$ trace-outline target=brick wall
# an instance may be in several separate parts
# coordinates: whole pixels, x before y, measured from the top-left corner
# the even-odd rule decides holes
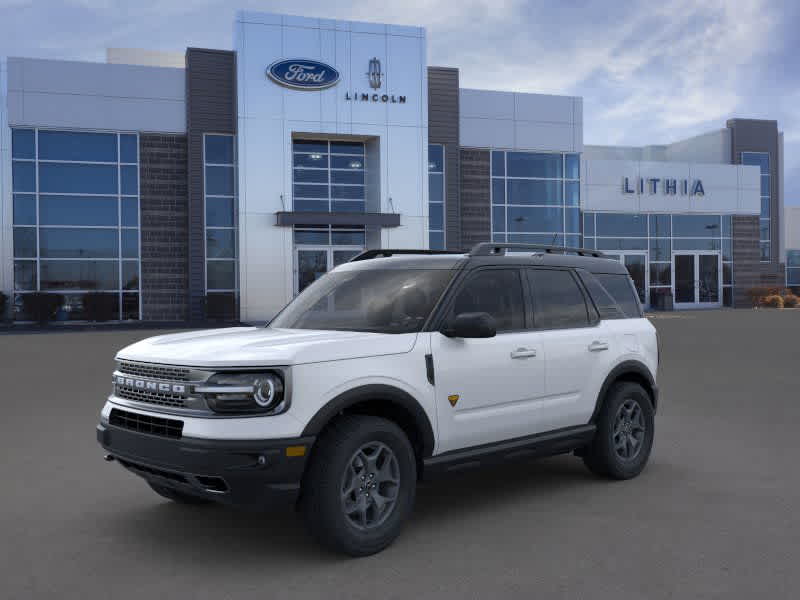
[[[777,268],[771,263],[760,263],[759,234],[759,216],[733,216],[733,269],[734,285],[733,292],[734,306],[738,308],[746,308],[751,306],[751,302],[747,294],[748,290],[755,287],[770,287],[781,288],[785,287],[785,271],[782,264],[778,263]]]
[[[153,321],[183,321],[188,319],[188,216],[187,173],[187,141],[185,135],[151,134],[140,134],[140,171],[142,302],[143,319]]]
[[[460,169],[461,183],[460,187],[461,205],[461,244],[463,249],[470,249],[475,243],[491,241],[490,159],[490,152],[486,150],[462,149],[460,153]]]

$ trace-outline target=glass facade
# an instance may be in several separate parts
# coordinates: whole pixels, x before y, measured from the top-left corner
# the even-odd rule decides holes
[[[583,216],[584,247],[600,250],[607,254],[639,254],[647,257],[647,270],[649,274],[645,287],[649,292],[650,304],[655,305],[654,297],[672,290],[673,274],[673,253],[685,251],[710,251],[721,255],[723,305],[730,306],[732,302],[733,269],[732,242],[732,216],[726,215],[606,213],[585,212]]]
[[[237,249],[236,149],[235,135],[205,134],[204,141],[206,272],[206,290],[209,295],[224,296],[235,295],[238,289]]]
[[[530,243],[575,246],[580,245],[580,160],[578,154],[521,152],[494,150],[491,154],[491,164],[492,242]]]
[[[770,206],[771,194],[770,167],[770,157],[769,153],[763,152],[741,152],[741,164],[746,165],[759,166],[761,174],[761,199],[760,228],[760,255],[762,263],[771,261],[771,247],[770,224],[771,210]]]
[[[295,211],[352,212],[365,212],[365,147],[364,142],[304,140],[294,139],[293,144],[293,206]]]
[[[103,293],[113,307],[110,318],[131,320],[140,318],[139,180],[138,135],[129,133],[13,129],[12,134],[13,244],[14,264],[15,318],[24,320],[24,294],[39,291],[59,293],[64,299],[56,315],[56,320],[83,320],[88,317],[85,306],[88,294]]]
[[[800,250],[787,250],[786,271],[786,275],[787,287],[795,288],[796,293],[800,293],[800,266]]]
[[[429,249],[440,250],[445,249],[444,214],[445,186],[444,167],[444,146],[440,144],[430,144],[428,148],[429,196]]]

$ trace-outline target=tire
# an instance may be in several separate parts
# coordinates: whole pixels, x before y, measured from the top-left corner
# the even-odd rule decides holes
[[[169,487],[150,482],[147,484],[159,495],[167,499],[177,503],[191,505],[200,505],[210,503],[210,501],[204,498],[179,491]]]
[[[654,415],[651,398],[643,387],[633,382],[619,382],[612,385],[608,391],[597,419],[597,429],[594,440],[586,449],[583,458],[585,465],[596,475],[613,479],[623,480],[635,477],[641,473],[649,458],[654,437]]]
[[[336,419],[320,436],[303,480],[300,506],[310,533],[322,545],[334,551],[356,557],[377,553],[391,544],[399,534],[413,507],[417,478],[415,454],[407,437],[397,425],[385,419],[372,416],[346,415]]]

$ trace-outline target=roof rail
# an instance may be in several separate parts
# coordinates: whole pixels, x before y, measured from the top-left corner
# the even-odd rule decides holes
[[[512,243],[501,243],[483,242],[475,245],[469,253],[469,256],[481,256],[504,255],[508,249],[535,250],[543,251],[545,253],[574,253],[580,256],[603,257],[606,255],[598,250],[584,248],[561,246],[557,246],[538,244]]]
[[[390,257],[394,255],[443,255],[464,254],[464,252],[457,251],[437,250],[411,249],[369,249],[351,258],[349,262],[353,262],[372,259],[378,257]]]

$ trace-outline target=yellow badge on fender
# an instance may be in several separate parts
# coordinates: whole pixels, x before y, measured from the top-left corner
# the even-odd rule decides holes
[[[459,395],[455,394],[448,396],[448,400],[452,407],[454,407],[458,401],[459,399]]]

